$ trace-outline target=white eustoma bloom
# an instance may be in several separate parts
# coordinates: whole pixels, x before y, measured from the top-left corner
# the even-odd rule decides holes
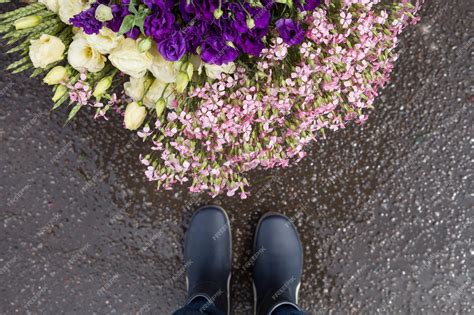
[[[154,108],[157,102],[162,98],[166,101],[166,105],[169,107],[171,103],[175,98],[175,92],[172,84],[167,83],[162,81],[156,78],[153,83],[148,90],[143,100],[144,105],[150,108]]]
[[[128,103],[126,110],[125,109],[124,119],[125,127],[130,130],[135,130],[139,128],[143,123],[145,119],[147,114],[147,110],[144,106],[140,106],[137,102],[133,102],[129,104]]]
[[[52,68],[45,77],[44,76],[43,82],[49,85],[56,85],[67,79],[68,75],[68,72],[66,68],[62,66],[57,66],[53,68]]]
[[[101,53],[90,44],[86,37],[79,33],[74,37],[73,41],[70,45],[68,53],[68,61],[71,66],[75,69],[79,71],[86,71],[94,73],[99,71],[103,69],[105,65],[106,59]]]
[[[67,24],[70,25],[70,19],[76,15],[90,7],[89,2],[90,1],[84,0],[58,0],[58,4],[59,8],[58,10],[58,14],[61,20],[62,21]]]
[[[44,68],[52,63],[63,59],[63,55],[66,47],[62,41],[57,37],[51,35],[43,34],[40,38],[36,40],[32,40],[29,51],[29,56],[35,68]]]
[[[59,7],[59,0],[38,0],[38,2],[44,4],[47,8],[47,9],[56,13],[58,13]]]
[[[148,52],[141,52],[136,41],[130,38],[126,38],[121,42],[119,46],[112,50],[109,56],[109,59],[113,65],[115,67],[124,73],[134,78],[140,78],[144,76],[147,72],[152,63],[152,55]]]
[[[102,54],[108,54],[119,45],[124,38],[123,36],[117,36],[117,34],[110,29],[106,27],[102,27],[99,34],[94,34],[90,35],[84,34],[85,37],[88,41],[92,47]]]
[[[202,60],[199,55],[191,55],[189,59],[190,62],[192,63],[193,67],[194,70],[197,71],[198,74],[201,75],[204,62],[203,64]]]
[[[109,21],[113,19],[113,15],[111,7],[107,6],[103,4],[100,4],[97,8],[95,14],[95,18],[101,22],[105,22]]]
[[[230,63],[224,64],[223,65],[207,64],[204,65],[207,76],[211,79],[215,79],[219,78],[222,73],[231,74],[235,72],[236,68],[235,63],[231,62]]]
[[[144,96],[146,91],[151,84],[152,83],[152,79],[147,76],[144,76],[144,77],[136,79],[136,78],[131,77],[129,81],[124,84],[124,86],[125,94],[137,102],[142,100]]]
[[[179,71],[180,62],[172,62],[164,59],[155,47],[150,51],[153,57],[153,61],[149,69],[155,78],[163,82],[167,83],[171,83],[175,82]]]

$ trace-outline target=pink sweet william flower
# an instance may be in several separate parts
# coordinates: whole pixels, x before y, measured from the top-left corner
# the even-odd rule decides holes
[[[161,119],[156,121],[153,132],[150,163],[159,167],[147,169],[147,177],[157,182],[159,188],[170,189],[176,183],[191,181],[189,191],[194,192],[208,191],[213,197],[223,192],[230,196],[239,195],[243,200],[249,196],[245,190],[249,183],[242,173],[257,168],[286,167],[303,159],[308,154],[305,150],[309,144],[325,138],[328,132],[346,128],[349,123],[363,124],[368,118],[368,113],[381,89],[388,81],[396,58],[395,49],[400,32],[411,22],[419,7],[410,5],[407,0],[398,1],[388,8],[378,0],[342,0],[342,6],[329,6],[330,0],[325,0],[326,5],[304,14],[305,36],[301,45],[294,48],[301,54],[298,62],[289,59],[287,44],[279,37],[269,38],[269,43],[255,60],[255,72],[238,65],[232,74],[223,74],[220,78],[191,89],[182,101],[175,103]]]
[[[340,17],[341,17],[340,22],[343,28],[348,28],[352,21],[352,15],[351,13],[341,12]]]

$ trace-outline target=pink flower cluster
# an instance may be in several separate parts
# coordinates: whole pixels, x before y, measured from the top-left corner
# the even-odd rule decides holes
[[[94,119],[101,118],[108,120],[107,114],[108,110],[112,108],[116,112],[121,113],[120,105],[124,100],[122,98],[118,98],[116,92],[111,95],[107,95],[107,103],[102,102],[97,100],[97,98],[93,97],[93,91],[91,88],[90,83],[87,82],[87,77],[86,73],[80,73],[76,81],[74,79],[70,82],[64,82],[60,84],[64,85],[68,90],[69,98],[72,103],[76,103],[81,106],[89,106],[97,109],[94,118]]]
[[[304,18],[308,26],[305,41],[295,51],[276,36],[269,48],[265,49],[255,65],[246,67],[239,66],[234,74],[221,75],[221,79],[192,89],[186,102],[177,103],[156,125],[154,130],[145,130],[153,139],[152,153],[141,159],[147,167],[146,175],[150,181],[157,181],[159,186],[170,190],[175,183],[190,182],[190,190],[194,192],[208,191],[215,196],[225,191],[230,197],[238,192],[243,199],[247,196],[246,188],[249,184],[243,173],[259,166],[263,168],[284,167],[303,158],[307,154],[304,150],[309,143],[324,137],[325,131],[343,129],[350,122],[363,123],[379,91],[387,82],[397,56],[394,50],[400,33],[409,24],[418,21],[413,15],[419,10],[419,4],[413,5],[407,0],[388,5],[368,0],[344,0],[339,7],[327,5],[317,9]]]

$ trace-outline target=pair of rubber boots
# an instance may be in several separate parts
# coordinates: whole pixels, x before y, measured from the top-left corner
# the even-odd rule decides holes
[[[274,213],[268,213],[261,218],[257,227],[254,242],[253,255],[246,264],[246,267],[253,266],[253,281],[255,305],[254,309],[256,315],[271,315],[278,307],[293,308],[297,311],[301,311],[298,305],[298,294],[303,266],[303,252],[301,242],[295,227],[287,217]],[[200,209],[194,214],[185,238],[184,254],[186,262],[189,262],[187,270],[188,304],[197,298],[204,298],[226,314],[229,314],[230,304],[229,288],[231,276],[231,267],[232,245],[230,223],[226,212],[218,206],[207,206]]]

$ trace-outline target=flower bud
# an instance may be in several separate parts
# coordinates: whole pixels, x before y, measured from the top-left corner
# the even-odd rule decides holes
[[[189,82],[189,78],[187,73],[185,72],[179,72],[176,78],[176,91],[179,93],[183,93],[187,86]]]
[[[278,3],[285,4],[289,7],[292,8],[293,4],[293,1],[291,0],[277,0],[274,2]]]
[[[113,78],[112,76],[107,76],[100,80],[96,86],[95,91],[94,89],[93,95],[96,99],[97,98],[105,94],[112,84]]]
[[[59,85],[56,90],[54,96],[52,97],[52,101],[55,102],[59,101],[68,91],[67,87],[63,85]]]
[[[42,18],[40,16],[36,16],[32,15],[33,16],[29,16],[17,19],[13,24],[16,30],[20,30],[29,28],[34,27],[40,24]]]
[[[139,51],[143,53],[149,51],[151,49],[153,41],[152,43],[152,40],[148,37],[140,41],[138,45]]]
[[[158,100],[155,106],[156,114],[158,118],[163,114],[164,110],[166,107],[166,101],[162,98]]]
[[[191,80],[193,75],[194,69],[194,67],[192,63],[190,62],[188,62],[186,66],[186,70],[189,80]]]
[[[220,19],[221,16],[222,18],[223,12],[221,8],[216,8],[218,9],[214,10],[213,14],[215,19]]]
[[[125,127],[130,130],[135,130],[139,128],[143,123],[146,117],[147,113],[147,111],[145,107],[140,105],[135,102],[133,102],[129,104],[128,103],[127,107],[125,111],[125,115],[124,119]]]
[[[109,7],[103,4],[100,4],[97,8],[95,13],[95,17],[98,21],[102,22],[106,22],[112,20],[113,18],[112,9]]]
[[[253,29],[255,26],[255,22],[252,17],[248,16],[246,20],[246,24],[249,29]]]
[[[49,85],[56,85],[63,81],[67,79],[68,76],[68,72],[66,68],[62,66],[57,66],[53,68],[52,68],[45,77],[44,76],[43,82]]]

